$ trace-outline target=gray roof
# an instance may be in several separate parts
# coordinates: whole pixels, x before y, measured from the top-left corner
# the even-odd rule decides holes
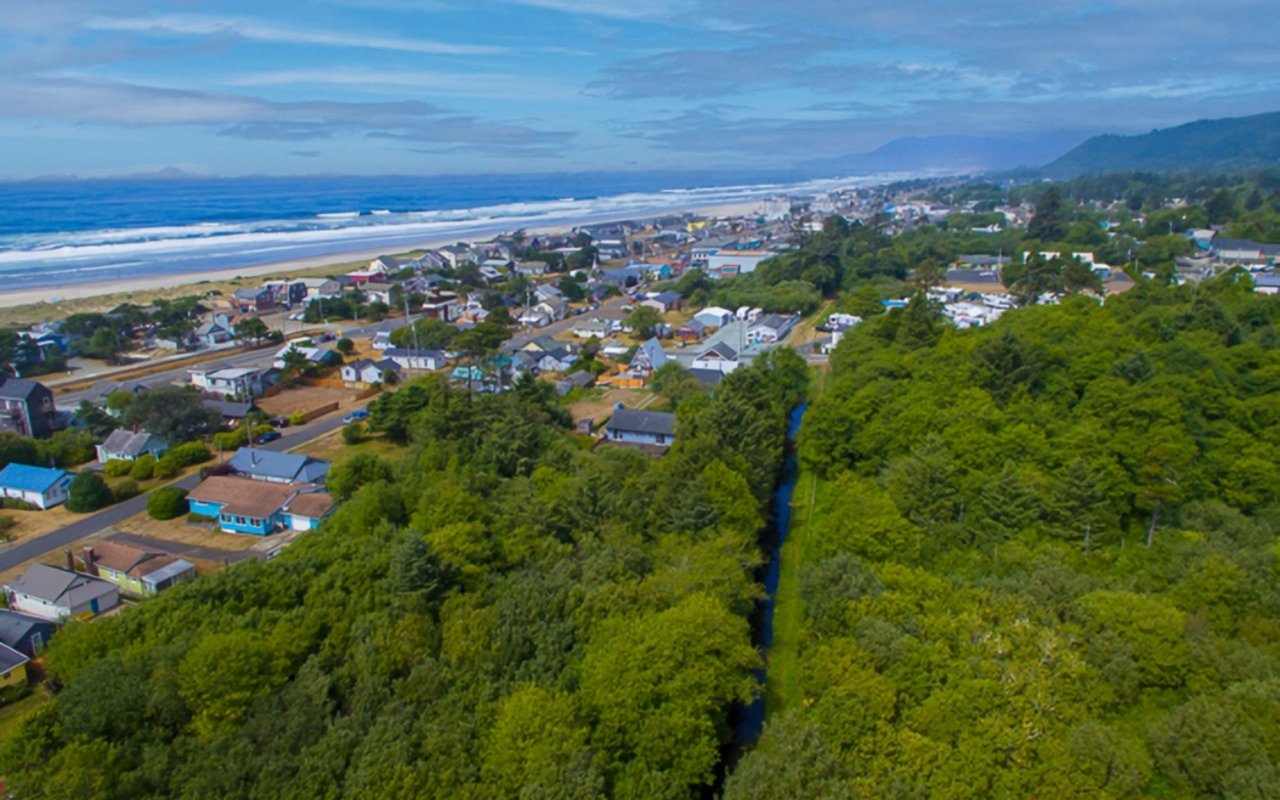
[[[689,370],[692,375],[704,386],[717,386],[724,376],[724,373],[719,370],[714,370],[694,368]]]
[[[329,462],[316,459],[307,456],[249,447],[242,447],[236,451],[228,463],[234,471],[247,475],[296,482],[314,483],[323,481],[329,469]]]
[[[700,353],[699,358],[704,357],[709,353],[714,353],[725,359],[730,361],[737,360],[738,356],[738,352],[732,347],[724,342],[719,342]]]
[[[50,621],[40,618],[5,609],[0,609],[0,643],[13,647],[28,640],[31,632],[34,628],[48,629],[54,625]]]
[[[651,299],[662,303],[665,305],[670,305],[678,302],[682,299],[682,295],[678,292],[674,290],[667,290],[658,294]]]
[[[202,400],[202,405],[206,408],[217,411],[221,416],[234,419],[242,418],[246,416],[253,410],[254,406],[252,403],[237,402],[208,399]]]
[[[760,319],[750,327],[755,328],[768,328],[780,331],[789,324],[789,319],[780,315],[774,314],[770,314]]]
[[[73,608],[94,598],[106,595],[117,589],[113,584],[84,574],[38,563],[28,568],[23,574],[9,585],[10,589],[48,602],[63,607]]]
[[[29,661],[28,657],[7,645],[0,643],[0,672],[6,673],[15,668]]]
[[[42,389],[48,391],[43,385],[33,380],[5,377],[0,384],[0,398],[26,400],[36,391]]]
[[[124,429],[117,429],[110,434],[101,446],[106,453],[120,453],[136,457],[142,453],[152,438],[151,434],[145,431],[131,431]]]
[[[606,426],[608,431],[620,431],[650,434],[674,435],[675,421],[675,415],[671,413],[639,410],[621,408],[614,411]]]

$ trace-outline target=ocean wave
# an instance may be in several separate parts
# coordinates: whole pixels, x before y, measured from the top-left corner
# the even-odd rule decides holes
[[[195,224],[104,229],[52,234],[19,234],[0,237],[0,274],[8,281],[16,277],[25,285],[59,285],[93,279],[94,275],[112,270],[129,273],[123,277],[258,265],[314,256],[372,250],[381,247],[402,249],[468,237],[479,238],[524,228],[566,226],[659,215],[692,209],[756,201],[778,194],[803,195],[886,182],[899,176],[869,176],[788,184],[768,183],[624,193],[588,199],[569,197],[551,200],[523,200],[471,207],[400,212],[382,209],[365,214],[358,212],[328,212],[301,219],[266,219],[244,222],[200,222]]]

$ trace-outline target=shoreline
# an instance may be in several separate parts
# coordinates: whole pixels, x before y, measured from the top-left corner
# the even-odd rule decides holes
[[[42,307],[53,311],[63,302],[135,293],[145,293],[246,279],[282,276],[305,272],[312,273],[329,268],[348,268],[353,263],[371,260],[382,255],[393,255],[437,248],[461,241],[486,241],[509,230],[505,227],[501,229],[480,228],[460,232],[447,238],[436,238],[411,245],[393,244],[377,249],[366,248],[291,259],[271,263],[208,271],[153,275],[28,288],[6,291],[0,288],[0,309],[9,310],[24,307]],[[551,223],[525,229],[532,234],[558,233],[587,224],[600,224],[627,219],[645,221],[670,214],[692,213],[710,217],[726,217],[745,216],[760,206],[760,201],[754,200],[691,208],[673,209],[623,216],[611,213],[570,221]]]

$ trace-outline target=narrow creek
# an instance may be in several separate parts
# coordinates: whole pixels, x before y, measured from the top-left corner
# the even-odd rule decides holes
[[[763,569],[764,598],[759,601],[752,619],[753,641],[760,651],[766,668],[773,639],[773,627],[776,595],[780,575],[781,549],[786,540],[791,521],[791,504],[797,480],[798,468],[795,447],[795,439],[808,406],[807,402],[795,408],[789,416],[787,436],[787,450],[781,474],[772,498],[769,523],[761,539],[762,546],[768,550],[769,558]],[[756,674],[761,689],[758,698],[750,705],[736,709],[730,718],[734,728],[733,741],[726,749],[721,769],[726,773],[744,752],[756,743],[763,730],[766,712],[764,692],[766,673],[764,668]]]

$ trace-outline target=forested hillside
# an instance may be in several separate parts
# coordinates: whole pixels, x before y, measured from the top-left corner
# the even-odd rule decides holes
[[[1253,295],[1247,275],[1232,273],[1203,285],[1161,289],[1147,282],[1103,305],[1084,296],[1007,315],[991,328],[962,331],[924,323],[927,309],[887,314],[855,329],[836,351],[830,385],[810,409],[801,431],[801,467],[819,476],[802,575],[804,605],[799,702],[772,713],[762,741],[729,778],[726,798],[1280,797],[1280,589],[1276,527],[1280,522],[1280,300]]]
[[[183,586],[118,616],[67,627],[47,654],[49,671],[62,688],[2,749],[0,771],[20,798],[592,798],[689,798],[712,780],[728,737],[727,712],[758,689],[748,617],[757,597],[758,534],[784,450],[786,413],[805,392],[806,367],[784,350],[754,367],[730,374],[713,393],[684,398],[679,405],[679,441],[661,460],[615,446],[589,449],[566,429],[568,420],[549,384],[527,380],[503,395],[472,397],[433,378],[409,385],[375,403],[371,425],[407,447],[398,462],[363,453],[335,469],[331,487],[346,500],[333,518],[271,562],[243,564]]]

